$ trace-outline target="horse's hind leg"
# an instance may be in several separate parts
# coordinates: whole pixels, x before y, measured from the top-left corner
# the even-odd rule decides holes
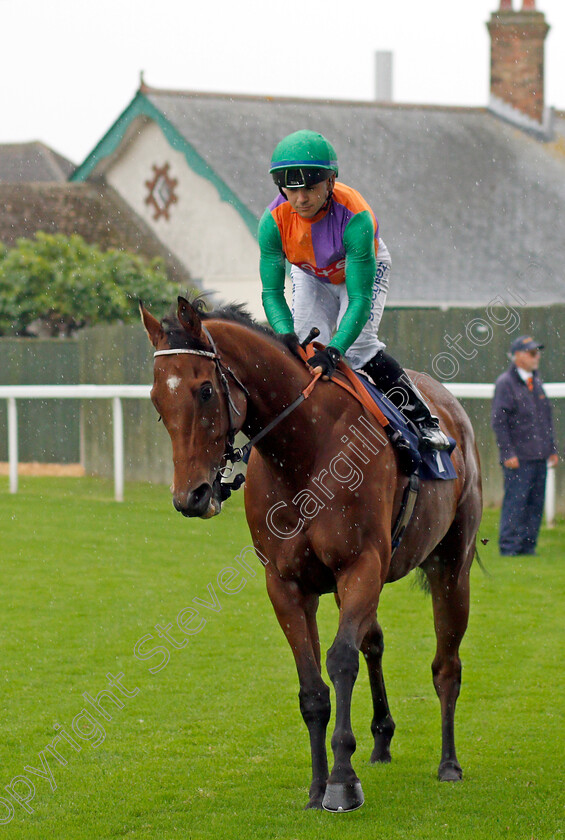
[[[461,661],[459,655],[459,647],[467,627],[469,611],[469,573],[470,561],[461,566],[454,568],[435,555],[426,565],[425,569],[431,588],[437,646],[432,668],[434,686],[440,702],[442,723],[442,751],[438,774],[439,781],[459,781],[462,777],[462,770],[456,755],[454,732],[455,708],[461,685]]]
[[[371,763],[387,763],[391,761],[390,744],[395,728],[395,724],[390,713],[382,670],[382,658],[384,647],[382,630],[376,618],[364,638],[360,649],[366,658],[373,703],[373,717],[371,728],[374,739],[374,746],[371,756]]]

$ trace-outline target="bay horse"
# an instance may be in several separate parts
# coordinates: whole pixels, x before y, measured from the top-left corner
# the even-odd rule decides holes
[[[267,592],[294,656],[298,673],[300,709],[311,739],[312,777],[307,807],[350,812],[364,803],[363,789],[350,761],[356,747],[350,714],[351,700],[362,651],[368,667],[373,704],[371,762],[389,762],[394,724],[388,705],[382,671],[383,635],[376,615],[383,584],[400,579],[418,566],[424,572],[431,590],[437,645],[432,667],[433,682],[441,705],[442,745],[438,776],[441,781],[458,781],[463,775],[455,751],[454,716],[461,680],[460,644],[468,624],[470,571],[482,509],[480,466],[471,423],[461,406],[449,392],[427,375],[418,374],[418,385],[444,429],[457,443],[452,455],[456,479],[426,481],[417,498],[413,515],[394,554],[390,534],[408,482],[395,450],[355,398],[331,381],[318,380],[307,400],[299,396],[312,382],[312,374],[275,334],[253,322],[238,306],[204,314],[202,307],[179,296],[176,312],[160,322],[140,305],[143,323],[155,350],[152,401],[171,438],[174,468],[172,490],[174,507],[184,515],[207,518],[220,512],[219,476],[227,455],[233,455],[233,435],[241,429],[250,439],[261,437],[252,448],[244,487],[246,516],[256,551],[265,568]],[[338,631],[327,655],[327,672],[335,688],[336,716],[331,743],[334,761],[330,774],[326,750],[326,731],[330,716],[330,691],[321,674],[321,653],[316,617],[320,594],[334,593],[339,609]],[[293,412],[284,413],[296,401]]]

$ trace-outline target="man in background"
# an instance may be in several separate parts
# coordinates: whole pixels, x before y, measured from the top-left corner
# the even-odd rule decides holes
[[[554,439],[551,407],[537,373],[542,346],[530,336],[521,336],[513,341],[510,348],[512,366],[497,379],[492,407],[492,426],[496,436],[504,478],[504,496],[501,514],[499,540],[500,554],[508,556],[535,554],[544,503],[547,465],[554,467],[558,460]]]

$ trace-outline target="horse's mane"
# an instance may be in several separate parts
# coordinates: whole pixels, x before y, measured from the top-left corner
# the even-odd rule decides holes
[[[254,331],[273,338],[278,338],[277,334],[269,327],[263,326],[256,321],[245,308],[243,304],[235,303],[230,303],[217,309],[208,310],[205,300],[198,295],[189,299],[189,303],[197,311],[199,316],[203,321],[212,320],[224,320],[242,325]],[[176,312],[176,304],[173,304],[167,316],[162,320],[161,325],[164,331],[171,349],[198,349],[202,350],[209,349],[206,343],[188,334],[178,319]]]

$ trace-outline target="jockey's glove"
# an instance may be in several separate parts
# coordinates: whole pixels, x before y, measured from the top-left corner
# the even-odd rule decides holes
[[[312,370],[318,367],[322,367],[322,373],[330,378],[331,378],[341,357],[340,351],[336,348],[330,345],[325,348],[317,351],[308,361],[308,365]]]

